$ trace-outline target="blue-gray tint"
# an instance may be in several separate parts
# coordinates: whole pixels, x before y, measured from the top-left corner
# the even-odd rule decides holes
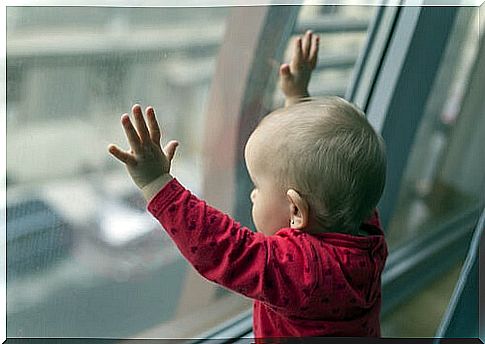
[[[440,327],[437,332],[437,337],[470,338],[477,338],[479,334],[479,302],[478,279],[478,258],[480,241],[485,225],[485,209],[484,209],[478,222],[470,245],[469,250],[453,295]]]

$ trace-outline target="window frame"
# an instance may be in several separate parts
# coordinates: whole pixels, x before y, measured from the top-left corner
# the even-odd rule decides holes
[[[368,120],[383,137],[387,147],[387,171],[386,186],[379,204],[381,219],[385,229],[396,206],[401,181],[410,153],[414,138],[422,119],[428,98],[439,70],[441,59],[448,43],[448,38],[453,28],[459,7],[405,7],[400,10],[397,22],[380,69],[375,78],[375,85],[371,93],[365,101]]]

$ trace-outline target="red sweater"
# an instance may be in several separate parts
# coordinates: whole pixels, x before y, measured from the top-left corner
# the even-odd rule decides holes
[[[227,215],[211,207],[193,195],[174,179],[162,188],[146,206],[167,231],[184,256],[200,274],[208,279],[245,296],[254,299],[253,326],[255,337],[332,336],[380,336],[379,318],[381,299],[381,275],[387,255],[387,248],[377,214],[361,227],[369,233],[367,237],[336,233],[326,233],[311,235],[297,229],[283,228],[271,236],[255,233],[240,224]]]

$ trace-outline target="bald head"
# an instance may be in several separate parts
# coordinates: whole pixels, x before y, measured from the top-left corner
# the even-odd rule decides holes
[[[311,213],[317,221],[328,229],[347,232],[353,232],[376,205],[382,193],[385,180],[385,154],[383,141],[370,125],[360,110],[348,102],[338,97],[329,97],[307,101],[271,113],[263,119],[251,136],[246,147],[246,153],[250,151],[260,170],[273,175],[282,189],[296,189],[310,204]]]

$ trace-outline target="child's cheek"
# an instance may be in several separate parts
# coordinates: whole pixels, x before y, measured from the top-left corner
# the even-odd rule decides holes
[[[262,226],[261,221],[260,210],[258,206],[257,207],[257,202],[254,202],[252,208],[252,216],[253,222],[256,228],[256,231],[259,232],[263,232],[262,229],[261,224]]]

